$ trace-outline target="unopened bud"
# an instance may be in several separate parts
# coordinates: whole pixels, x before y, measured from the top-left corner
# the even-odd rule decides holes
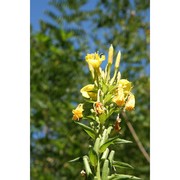
[[[108,58],[108,64],[112,64],[113,62],[113,48],[112,43],[109,49]]]
[[[121,52],[119,51],[117,55],[116,61],[115,64],[115,68],[119,68],[121,56]]]

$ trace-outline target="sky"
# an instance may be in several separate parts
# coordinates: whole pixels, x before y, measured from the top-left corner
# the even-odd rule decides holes
[[[39,25],[39,21],[42,20],[48,21],[53,23],[53,22],[45,13],[46,10],[49,10],[56,11],[55,8],[50,6],[48,2],[51,0],[30,0],[30,22],[33,27],[33,28],[34,31],[38,31],[40,27]],[[95,6],[97,2],[98,1],[92,0],[90,0],[83,8],[86,10],[94,9],[92,8],[95,7]],[[91,50],[94,52],[96,48],[96,47],[94,43],[95,42],[91,42],[93,40],[89,39],[87,40],[90,41],[91,44]],[[99,34],[98,35],[101,39],[102,41],[101,34],[103,34],[104,29],[100,29],[102,30],[99,30]],[[148,65],[145,70],[147,74],[150,74],[150,68]],[[150,14],[148,11],[148,17],[147,15],[146,21],[150,21]],[[130,0],[132,7],[134,7],[134,0]],[[88,22],[85,22],[84,25],[84,27],[88,27]],[[88,29],[91,31],[89,28],[85,28],[88,33]],[[107,53],[103,53],[106,55],[107,57]]]
[[[42,19],[47,21],[51,21],[50,18],[47,17],[44,12],[46,10],[50,10],[55,11],[55,9],[48,4],[49,0],[30,0],[30,21],[33,26],[33,29],[36,31],[40,30],[39,29],[39,23],[40,19]],[[84,9],[92,9],[95,5],[97,1],[92,1],[92,0],[88,2],[84,7]]]
[[[39,20],[42,19],[48,19],[46,15],[44,13],[45,10],[48,9],[49,9],[48,0],[30,0],[30,21],[33,26],[34,30],[39,30]]]

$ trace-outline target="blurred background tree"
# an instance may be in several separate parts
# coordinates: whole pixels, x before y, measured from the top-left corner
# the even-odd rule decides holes
[[[84,132],[72,122],[72,110],[81,100],[81,95],[79,91],[83,86],[90,83],[91,81],[84,58],[86,54],[97,50],[107,55],[110,44],[113,44],[116,54],[119,49],[122,54],[120,71],[121,69],[122,78],[127,78],[133,82],[136,99],[136,107],[135,111],[128,113],[128,117],[146,151],[150,154],[150,102],[149,60],[149,36],[150,32],[149,17],[149,1],[131,0],[124,1],[114,0],[98,0],[94,1],[86,0],[49,0],[49,6],[55,10],[46,9],[45,13],[51,19],[50,21],[40,20],[40,30],[34,31],[31,24],[31,180],[54,180],[58,179],[67,180],[81,179],[80,172],[83,167],[81,164],[71,164],[67,162],[81,154],[86,154],[88,146],[86,136]],[[122,117],[122,134],[123,138],[133,141],[133,144],[115,147],[119,150],[119,154],[116,154],[116,159],[129,163],[135,167],[134,171],[120,170],[129,174],[133,174],[145,180],[150,179],[149,167],[149,163],[140,151],[129,130],[125,122]]]

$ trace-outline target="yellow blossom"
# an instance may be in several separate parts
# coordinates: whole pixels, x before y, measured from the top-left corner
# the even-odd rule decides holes
[[[123,89],[123,91],[125,95],[129,94],[130,90],[131,92],[132,86],[130,81],[129,83],[129,81],[125,79],[121,79],[119,82],[119,87],[122,87]]]
[[[73,115],[73,119],[72,117],[73,120],[78,120],[83,117],[82,111],[83,112],[84,111],[83,106],[83,104],[79,104],[76,109],[72,111]]]
[[[94,89],[94,84],[89,84],[85,86],[79,91],[81,92],[83,97],[88,98],[96,99],[97,97],[97,95],[94,91],[93,93]]]
[[[120,86],[118,89],[117,95],[111,100],[114,102],[119,106],[123,106],[125,102],[124,93],[122,88]]]
[[[127,101],[125,105],[125,110],[130,111],[134,109],[135,105],[135,96],[131,93],[129,96]]]
[[[87,54],[85,58],[85,59],[88,63],[90,65],[95,69],[99,68],[103,60],[104,61],[105,60],[105,56],[103,55],[101,56],[97,53],[93,53],[91,54]]]

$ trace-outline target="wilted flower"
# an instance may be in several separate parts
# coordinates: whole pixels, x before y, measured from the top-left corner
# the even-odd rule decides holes
[[[131,93],[129,96],[127,101],[125,105],[125,110],[130,111],[134,109],[135,105],[135,96]]]
[[[95,111],[98,115],[104,113],[104,108],[102,103],[100,102],[95,102],[94,107]]]
[[[73,119],[72,117],[73,120],[78,120],[83,117],[82,111],[83,112],[84,111],[83,106],[83,104],[79,104],[76,109],[72,111],[73,115]]]
[[[93,93],[94,88],[94,84],[90,84],[85,86],[79,91],[81,92],[83,97],[88,98],[96,99],[97,97],[97,95],[94,91]]]
[[[88,64],[94,68],[95,69],[99,68],[103,60],[104,61],[105,60],[105,56],[103,55],[101,56],[97,53],[93,53],[91,54],[87,54],[85,58],[85,59],[88,63]]]
[[[116,120],[114,127],[115,131],[119,132],[121,129],[120,125],[121,119],[118,117]]]

